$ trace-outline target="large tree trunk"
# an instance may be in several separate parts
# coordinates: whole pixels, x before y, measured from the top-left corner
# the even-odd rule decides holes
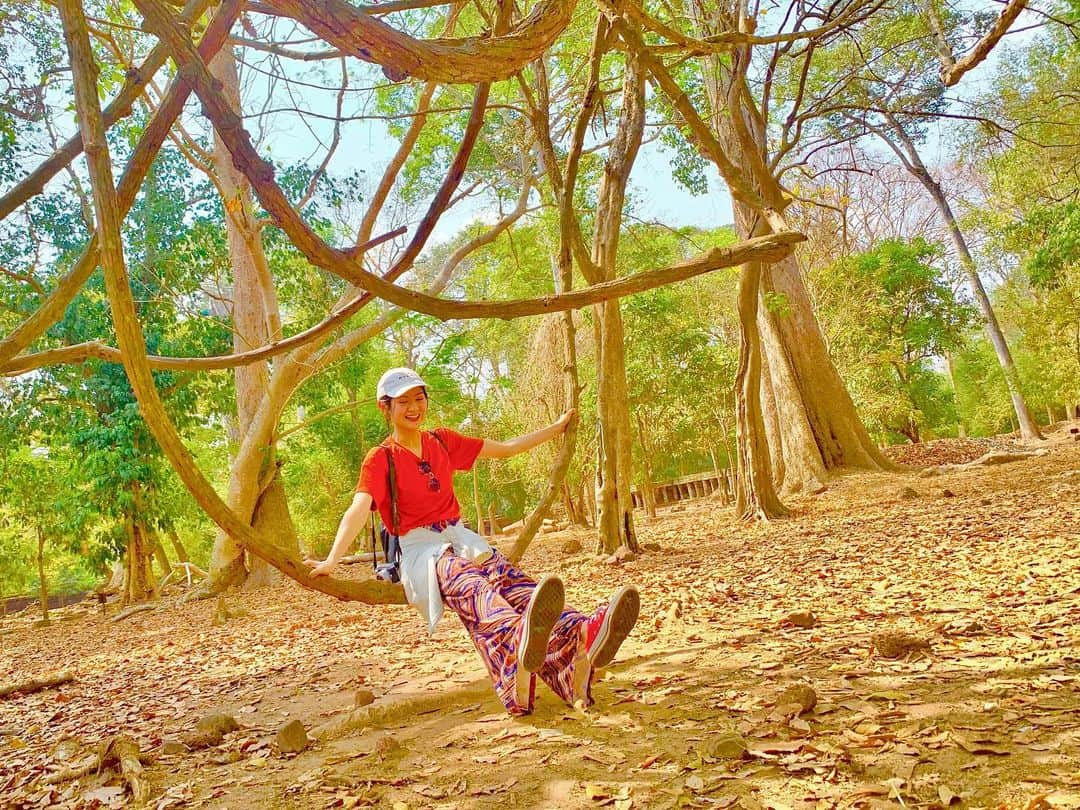
[[[234,166],[229,152],[215,132],[214,164],[217,181],[226,211],[226,226],[233,282],[232,299],[233,345],[237,353],[254,348],[281,337],[277,304],[261,237],[261,228],[255,218],[253,195],[246,179]],[[272,467],[275,458],[270,435],[256,437],[261,464],[237,458],[230,471],[229,505],[242,515],[251,514],[251,525],[271,544],[298,553],[298,541],[281,480]],[[252,574],[252,585],[273,582],[279,577],[269,565],[251,556],[248,560],[239,544],[224,532],[219,532],[211,555],[209,588],[216,592],[242,583]],[[252,431],[259,432],[257,414],[269,387],[269,365],[265,361],[238,367],[235,371],[238,431],[242,448],[250,442]],[[233,49],[225,48],[211,61],[210,71],[221,83],[224,94],[235,110],[240,110],[239,85]],[[261,487],[259,481],[273,475],[268,485]]]
[[[761,367],[760,337],[758,329],[758,305],[761,264],[749,263],[741,267],[738,297],[738,312],[741,325],[739,363],[736,378],[736,427],[738,454],[738,472],[736,496],[736,512],[742,520],[769,519],[787,515],[787,509],[780,501],[773,483],[770,461],[770,450],[765,436],[760,395]]]
[[[822,490],[829,470],[845,467],[893,469],[871,440],[831,359],[794,256],[774,264],[760,265],[758,326],[764,370],[770,378],[757,387],[766,400],[761,427],[766,433],[777,483],[785,492]],[[768,148],[762,115],[756,109],[752,115],[745,107],[745,100],[752,92],[740,86],[744,79],[733,72],[726,57],[711,56],[703,61],[705,87],[713,112],[711,122],[718,139],[736,165],[748,166],[766,159]],[[765,217],[738,201],[734,207],[736,230],[741,240],[775,232]],[[781,201],[784,193],[774,175],[753,184],[765,200]],[[716,19],[694,3],[698,28],[705,34],[718,33]],[[748,142],[740,139],[732,116],[741,116],[738,121]],[[729,99],[740,99],[734,108]]]

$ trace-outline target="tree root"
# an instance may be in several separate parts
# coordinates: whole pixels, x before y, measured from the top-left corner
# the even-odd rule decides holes
[[[0,698],[17,693],[23,693],[27,694],[61,685],[73,681],[76,675],[70,670],[63,670],[49,676],[4,684],[0,684]]]
[[[135,614],[155,609],[158,603],[152,603],[148,602],[132,606],[122,611],[110,619],[110,623],[117,623],[126,619]]]
[[[208,576],[207,572],[195,565],[189,562],[179,562],[174,565],[173,570],[163,577],[158,586],[159,591],[163,590],[166,585],[171,583],[174,578],[178,580],[181,571],[186,581],[186,587],[191,588],[193,583],[193,574],[200,578],[205,580]]]
[[[98,747],[97,753],[87,761],[77,766],[71,767],[50,775],[41,781],[45,784],[55,784],[80,778],[110,766],[117,766],[129,789],[135,802],[140,803],[147,799],[148,791],[143,779],[143,764],[151,762],[153,757],[140,752],[137,742],[125,735],[117,735],[102,742]]]

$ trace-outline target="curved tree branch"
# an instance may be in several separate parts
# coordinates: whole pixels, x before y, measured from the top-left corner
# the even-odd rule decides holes
[[[267,0],[264,4],[283,16],[295,19],[334,47],[361,60],[381,65],[388,78],[395,81],[410,77],[450,84],[491,82],[509,77],[544,52],[566,27],[570,19],[577,0],[541,0],[527,17],[505,35],[419,40],[405,34],[342,0]]]
[[[262,542],[251,527],[237,517],[220,498],[198,468],[166,412],[154,383],[126,269],[121,233],[122,217],[113,183],[109,151],[97,95],[96,67],[79,0],[61,0],[59,4],[73,69],[77,110],[91,177],[101,258],[111,311],[125,369],[148,427],[191,493],[211,518],[251,551],[302,584],[340,599],[377,603],[400,602],[405,599],[401,589],[378,580],[358,583],[311,577],[301,560],[290,557],[273,545]],[[224,0],[220,13],[234,15],[240,6],[236,0]]]
[[[83,151],[82,134],[76,134],[44,161],[26,177],[0,198],[0,220],[4,219],[14,210],[34,196],[41,193],[48,182]],[[133,104],[168,57],[168,48],[159,43],[150,53],[139,67],[127,70],[124,84],[114,99],[103,112],[104,125],[108,128],[117,121],[131,114]],[[210,4],[210,0],[189,0],[179,17],[186,22],[196,19]]]
[[[403,288],[366,271],[345,252],[328,245],[304,222],[275,181],[273,167],[257,153],[248,134],[212,82],[205,65],[197,55],[192,45],[158,0],[135,0],[152,30],[170,44],[183,76],[192,81],[208,116],[232,154],[235,163],[248,178],[263,207],[309,262],[341,277],[397,306],[444,320],[491,318],[509,319],[581,307],[652,288],[754,258],[776,260],[789,254],[796,243],[804,240],[803,235],[785,231],[727,248],[716,249],[697,259],[674,266],[592,286],[581,291],[532,299],[498,302],[446,300]],[[486,96],[486,86],[477,87],[477,97]]]
[[[62,317],[65,309],[98,265],[98,238],[95,233],[84,251],[73,267],[36,311],[0,342],[0,364],[4,364],[20,353]],[[171,86],[141,136],[122,176],[117,191],[118,203],[123,214],[130,208],[148,171],[191,92],[191,85],[178,79]],[[225,3],[208,26],[198,48],[198,52],[203,59],[210,59],[222,46],[239,11],[238,3]]]

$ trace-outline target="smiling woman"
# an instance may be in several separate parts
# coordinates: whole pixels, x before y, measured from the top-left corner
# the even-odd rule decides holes
[[[400,541],[400,577],[408,599],[433,633],[445,605],[458,615],[480,653],[498,695],[512,716],[532,712],[537,674],[567,703],[591,704],[591,684],[595,669],[608,665],[636,622],[640,598],[634,586],[623,587],[590,616],[564,606],[562,581],[552,574],[533,580],[461,522],[461,510],[452,486],[453,471],[471,469],[477,458],[505,458],[531,449],[561,434],[576,414],[571,409],[548,427],[505,441],[468,437],[450,429],[420,430],[429,408],[425,381],[412,369],[396,368],[384,373],[377,386],[377,398],[392,435],[368,453],[363,463],[353,501],[341,520],[332,549],[325,560],[307,560],[314,577],[330,573],[365,526],[372,511],[379,510],[383,523]]]

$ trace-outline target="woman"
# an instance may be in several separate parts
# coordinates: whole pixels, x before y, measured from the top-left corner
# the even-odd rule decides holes
[[[532,712],[537,675],[568,703],[590,705],[593,670],[608,665],[634,625],[639,611],[639,596],[634,586],[625,586],[591,616],[564,606],[562,580],[549,574],[536,582],[460,522],[461,509],[451,486],[454,470],[470,470],[477,458],[505,458],[525,452],[562,433],[575,413],[569,410],[550,426],[504,442],[467,437],[449,429],[421,430],[428,408],[426,384],[413,369],[398,368],[385,372],[377,386],[378,403],[388,422],[392,434],[365,456],[353,500],[341,521],[331,550],[325,561],[307,560],[314,576],[329,574],[365,526],[370,512],[377,508],[384,524],[401,538],[401,579],[408,601],[417,608],[432,633],[445,605],[459,616],[484,661],[496,691],[510,715]]]

